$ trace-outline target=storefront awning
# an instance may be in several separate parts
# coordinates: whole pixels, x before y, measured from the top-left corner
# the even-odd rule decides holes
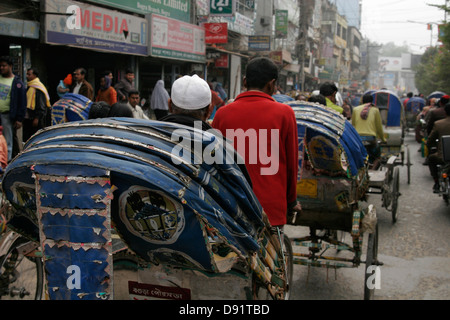
[[[230,51],[223,48],[222,48],[212,45],[213,46],[208,46],[206,47],[207,51],[212,50],[214,50],[218,52],[230,54],[242,57],[243,58],[250,58],[250,56],[242,54],[243,53],[238,52]]]
[[[300,65],[296,64],[286,64],[288,65],[284,66],[283,70],[288,71],[286,72],[299,73],[300,71]]]

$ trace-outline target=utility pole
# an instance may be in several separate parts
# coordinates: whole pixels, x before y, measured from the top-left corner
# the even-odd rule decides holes
[[[304,71],[305,60],[306,46],[307,32],[308,24],[307,26],[306,4],[306,0],[298,0],[298,4],[300,9],[299,33],[298,46],[300,67],[300,73],[301,91],[306,91],[305,84],[305,69]]]

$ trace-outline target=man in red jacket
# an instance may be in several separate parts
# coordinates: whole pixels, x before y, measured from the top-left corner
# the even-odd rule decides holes
[[[286,224],[288,210],[300,211],[301,207],[297,200],[296,188],[298,169],[298,138],[295,114],[290,106],[277,102],[272,98],[278,77],[278,67],[268,58],[254,58],[247,66],[244,84],[248,91],[240,94],[234,102],[219,109],[215,116],[212,126],[221,131],[224,136],[234,143],[234,147],[243,158],[253,184],[254,191],[269,219],[272,226],[282,226]]]

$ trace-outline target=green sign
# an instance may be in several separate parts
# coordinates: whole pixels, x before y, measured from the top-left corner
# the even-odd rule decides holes
[[[235,12],[235,0],[209,0],[210,16],[233,16]]]
[[[287,38],[288,30],[288,10],[276,10],[275,17],[275,37],[281,39],[285,39]]]
[[[190,22],[190,0],[178,0],[174,1],[152,0],[138,0],[140,1],[132,0],[89,0],[89,2],[97,3],[111,7],[144,15],[147,14],[156,14],[170,18],[186,22]]]

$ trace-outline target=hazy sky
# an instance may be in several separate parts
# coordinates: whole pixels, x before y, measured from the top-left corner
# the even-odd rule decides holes
[[[430,42],[434,47],[437,43],[437,35],[438,29],[436,24],[444,22],[445,16],[444,11],[428,5],[429,4],[445,5],[445,0],[362,0],[362,22],[361,31],[363,35],[370,40],[379,43],[393,42],[400,46],[406,43],[414,53],[423,53],[430,44]],[[434,22],[433,31],[427,30],[427,23]]]

